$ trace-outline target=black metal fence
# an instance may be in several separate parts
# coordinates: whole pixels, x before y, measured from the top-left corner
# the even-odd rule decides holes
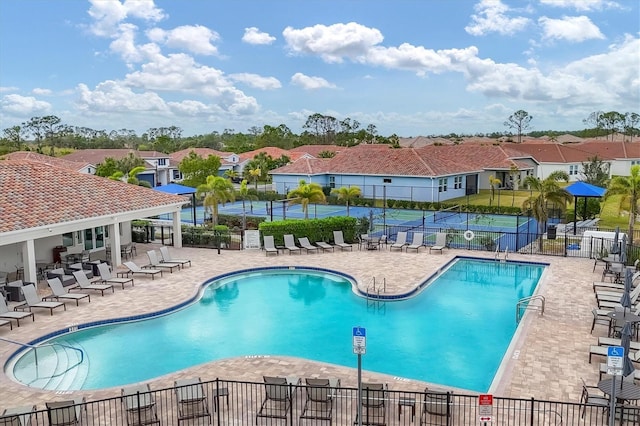
[[[195,385],[181,385],[171,388],[151,391],[144,388],[96,401],[85,401],[81,398],[69,399],[62,395],[41,407],[12,408],[8,419],[0,419],[0,424],[17,424],[48,425],[58,424],[107,425],[273,425],[314,425],[318,424],[347,425],[357,424],[358,402],[358,389],[340,386],[335,379],[330,382],[336,387],[307,386],[306,381],[288,377],[285,385],[232,381],[218,379]],[[432,425],[455,426],[482,424],[481,417],[487,417],[487,412],[479,407],[478,396],[426,390],[419,392],[387,390],[384,384],[382,390],[364,389],[361,395],[362,424],[389,425]],[[608,407],[601,405],[584,404],[580,401],[566,402],[494,397],[490,416],[492,425],[533,426],[572,425],[585,424],[597,426],[608,424]],[[639,421],[640,407],[619,405],[615,416],[628,424]]]

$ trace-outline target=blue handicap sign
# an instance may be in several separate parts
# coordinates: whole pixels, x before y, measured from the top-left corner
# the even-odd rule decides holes
[[[353,336],[356,337],[366,337],[366,329],[362,327],[353,327]]]
[[[610,357],[623,357],[624,355],[624,348],[620,346],[609,346],[608,349],[607,356]]]

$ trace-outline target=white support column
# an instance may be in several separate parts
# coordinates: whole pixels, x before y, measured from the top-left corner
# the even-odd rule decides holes
[[[29,240],[22,243],[22,259],[24,271],[24,277],[23,281],[36,283],[37,287],[38,279],[36,263],[35,247],[34,240]]]
[[[111,265],[114,269],[121,264],[121,251],[120,247],[121,245],[120,226],[119,222],[115,222],[113,225],[109,225],[109,234],[111,237],[111,260],[110,258]]]
[[[172,214],[173,224],[173,242],[175,248],[182,248],[181,220],[181,211],[177,211]]]

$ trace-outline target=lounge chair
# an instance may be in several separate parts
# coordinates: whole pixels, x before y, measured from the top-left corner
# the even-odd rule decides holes
[[[435,244],[429,248],[429,252],[435,251],[439,251],[441,254],[446,247],[447,249],[447,233],[439,232],[437,234],[436,232],[436,237]]]
[[[319,241],[315,243],[319,248],[323,250],[323,252],[329,250],[334,251],[335,248],[336,247],[323,241]]]
[[[13,328],[11,321],[2,319],[0,319],[0,326],[10,326],[10,330],[14,329]]]
[[[179,264],[181,268],[183,268],[188,264],[190,268],[191,266],[191,260],[189,259],[177,259],[172,257],[167,246],[161,246],[160,249],[161,256],[164,263],[175,263]]]
[[[293,252],[301,253],[301,248],[296,245],[294,240],[294,236],[291,234],[285,234],[284,237],[284,248],[288,250],[290,255]]]
[[[146,269],[160,269],[169,270],[171,274],[174,269],[180,269],[180,265],[176,263],[165,263],[160,261],[155,250],[151,250],[146,252],[150,263],[142,268]]]
[[[202,424],[196,419],[204,418],[208,418],[207,424],[211,424],[211,414],[209,410],[209,405],[207,397],[204,391],[204,387],[200,378],[192,379],[181,379],[174,382],[176,397],[178,408],[178,426],[183,422],[192,423],[193,419],[195,424]]]
[[[429,418],[433,416],[441,418],[443,417],[447,418],[451,416],[451,412],[449,404],[449,397],[446,393],[440,392],[436,392],[425,389],[424,397],[421,406],[420,421],[419,425],[436,424],[443,424],[438,421]],[[444,422],[442,423],[449,424],[448,422]]]
[[[335,246],[340,247],[341,250],[350,249],[348,250],[353,250],[353,246],[350,244],[345,243],[343,233],[340,229],[339,231],[333,231],[334,238],[334,242]]]
[[[104,292],[110,288],[114,293],[114,284],[102,284],[92,283],[87,277],[83,271],[74,271],[73,274],[79,286],[78,288],[82,290],[100,291],[102,296],[104,296]]]
[[[141,274],[147,276],[151,276],[155,280],[155,275],[159,274],[162,278],[162,270],[158,269],[145,268],[145,269],[142,268],[135,263],[131,261],[125,262],[122,264],[130,271],[126,274],[131,273],[132,275],[136,274]]]
[[[298,242],[299,242],[301,248],[306,250],[307,254],[310,251],[317,253],[319,248],[313,245],[312,245],[307,237],[301,237],[303,238],[298,238]]]
[[[407,232],[403,231],[399,231],[397,234],[396,241],[395,241],[389,246],[389,250],[398,249],[399,249],[401,252],[404,247],[408,245],[407,240]]]
[[[81,423],[82,413],[82,407],[85,402],[85,398],[75,398],[77,399],[44,403],[47,409],[47,413],[50,426],[57,426],[78,425]]]
[[[411,244],[406,246],[405,251],[407,251],[410,249],[415,249],[417,253],[419,252],[419,248],[422,247],[426,247],[424,243],[424,238],[423,233],[419,232],[414,232],[413,235],[413,239]]]
[[[279,253],[278,249],[275,246],[274,237],[272,236],[266,235],[263,237],[264,249],[267,256],[270,254],[274,254],[278,255]]]
[[[19,321],[24,318],[31,317],[33,322],[35,321],[35,317],[33,312],[25,312],[9,311],[5,298],[0,294],[0,318],[10,320],[16,320],[18,327],[20,326]]]
[[[29,284],[22,287],[23,295],[26,301],[21,304],[16,306],[14,309],[22,310],[27,309],[31,312],[33,308],[49,309],[52,316],[54,308],[63,307],[66,311],[66,306],[64,302],[50,301],[45,301],[39,298],[36,291],[34,284]]]
[[[263,377],[265,384],[265,398],[256,416],[256,425],[259,418],[268,418],[287,419],[291,409],[291,399],[290,384],[286,377],[275,377],[265,376]]]
[[[362,383],[362,392],[361,396],[362,406],[362,425],[371,425],[382,426],[386,425],[386,410],[387,388],[386,384],[378,383]],[[357,415],[354,424],[358,424],[358,420]]]
[[[128,426],[138,426],[156,424],[160,424],[157,412],[155,398],[148,384],[136,385],[121,389],[122,401],[126,416]]]
[[[90,294],[84,293],[69,293],[63,288],[62,284],[58,278],[54,278],[52,279],[47,279],[47,283],[52,291],[52,294],[44,297],[43,300],[47,300],[49,299],[59,301],[60,299],[67,300],[75,300],[78,307],[80,300],[87,298],[90,303]]]
[[[103,283],[120,284],[124,290],[126,284],[130,284],[134,287],[134,282],[133,278],[125,277],[127,278],[114,277],[108,264],[104,263],[98,264],[98,269],[101,279]]]
[[[36,412],[37,408],[35,404],[31,406],[17,407],[13,408],[5,409],[0,417],[0,426],[30,426],[31,424],[32,415]]]
[[[331,423],[332,417],[333,399],[331,395],[332,391],[329,379],[314,379],[308,378],[305,380],[306,386],[306,401],[299,419],[327,420]]]

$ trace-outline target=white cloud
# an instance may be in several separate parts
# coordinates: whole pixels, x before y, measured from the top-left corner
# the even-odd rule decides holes
[[[246,29],[242,38],[242,41],[249,44],[260,45],[265,45],[273,43],[276,39],[276,38],[265,32],[260,31],[257,27],[244,28]]]
[[[18,87],[10,86],[0,86],[0,93],[18,91],[19,89]]]
[[[512,10],[499,0],[482,0],[474,7],[477,13],[471,16],[472,23],[464,28],[467,33],[476,36],[480,36],[495,32],[504,35],[509,35],[514,34],[523,30],[531,23],[530,19],[523,17],[510,17],[506,14]]]
[[[291,81],[292,84],[299,86],[306,90],[313,90],[325,88],[329,88],[332,89],[337,87],[323,78],[319,77],[308,76],[301,73],[297,73],[292,76]]]
[[[585,11],[602,10],[610,8],[620,8],[621,6],[618,2],[606,0],[539,0],[541,4],[549,6],[565,8],[572,8],[578,11]]]
[[[38,95],[44,96],[48,96],[52,95],[53,92],[49,89],[39,88],[34,88],[32,91],[33,94]]]
[[[341,63],[345,57],[355,61],[359,60],[374,46],[382,42],[383,37],[380,31],[373,28],[369,28],[357,23],[352,22],[345,24],[335,24],[330,26],[320,25],[298,29],[288,27],[283,31],[283,35],[291,52],[318,55],[325,61],[331,63]]]
[[[0,109],[2,112],[14,115],[21,116],[37,115],[42,113],[47,112],[51,109],[51,105],[47,102],[38,100],[34,97],[27,97],[15,94],[4,95],[0,101]]]
[[[111,37],[117,30],[119,24],[128,17],[133,17],[141,19],[148,22],[158,22],[166,17],[163,11],[155,6],[153,0],[125,0],[123,3],[118,0],[89,0],[91,6],[88,12],[93,21],[89,28],[92,33],[98,36],[105,37]]]
[[[211,43],[219,40],[219,34],[206,27],[199,25],[185,25],[166,31],[159,28],[150,29],[147,33],[148,38],[157,43],[163,43],[172,48],[184,49],[196,54],[207,55],[216,55],[219,50]]]
[[[259,75],[250,73],[237,73],[235,74],[230,74],[229,78],[235,81],[241,82],[255,88],[265,90],[269,90],[278,89],[282,87],[280,81],[274,77],[263,77]]]
[[[396,47],[376,47],[371,49],[366,55],[365,62],[372,65],[382,66],[392,69],[400,69],[409,70],[415,72],[419,75],[423,75],[428,71],[437,73],[456,70],[460,71],[464,69],[463,64],[476,57],[478,52],[477,48],[472,46],[464,49],[452,49],[435,51],[431,49],[427,49],[421,46],[414,46],[406,43]]]
[[[538,21],[543,31],[543,39],[554,39],[567,40],[573,42],[581,42],[590,39],[604,39],[605,37],[596,25],[586,16],[579,16],[577,17],[564,17],[561,19],[553,19],[546,17],[541,17]]]
[[[136,93],[130,88],[120,82],[109,80],[97,85],[93,91],[88,88],[85,84],[78,84],[77,89],[79,94],[79,98],[77,104],[81,110],[92,112],[117,112],[140,111],[167,111],[168,107],[163,99],[155,93],[151,92]]]

